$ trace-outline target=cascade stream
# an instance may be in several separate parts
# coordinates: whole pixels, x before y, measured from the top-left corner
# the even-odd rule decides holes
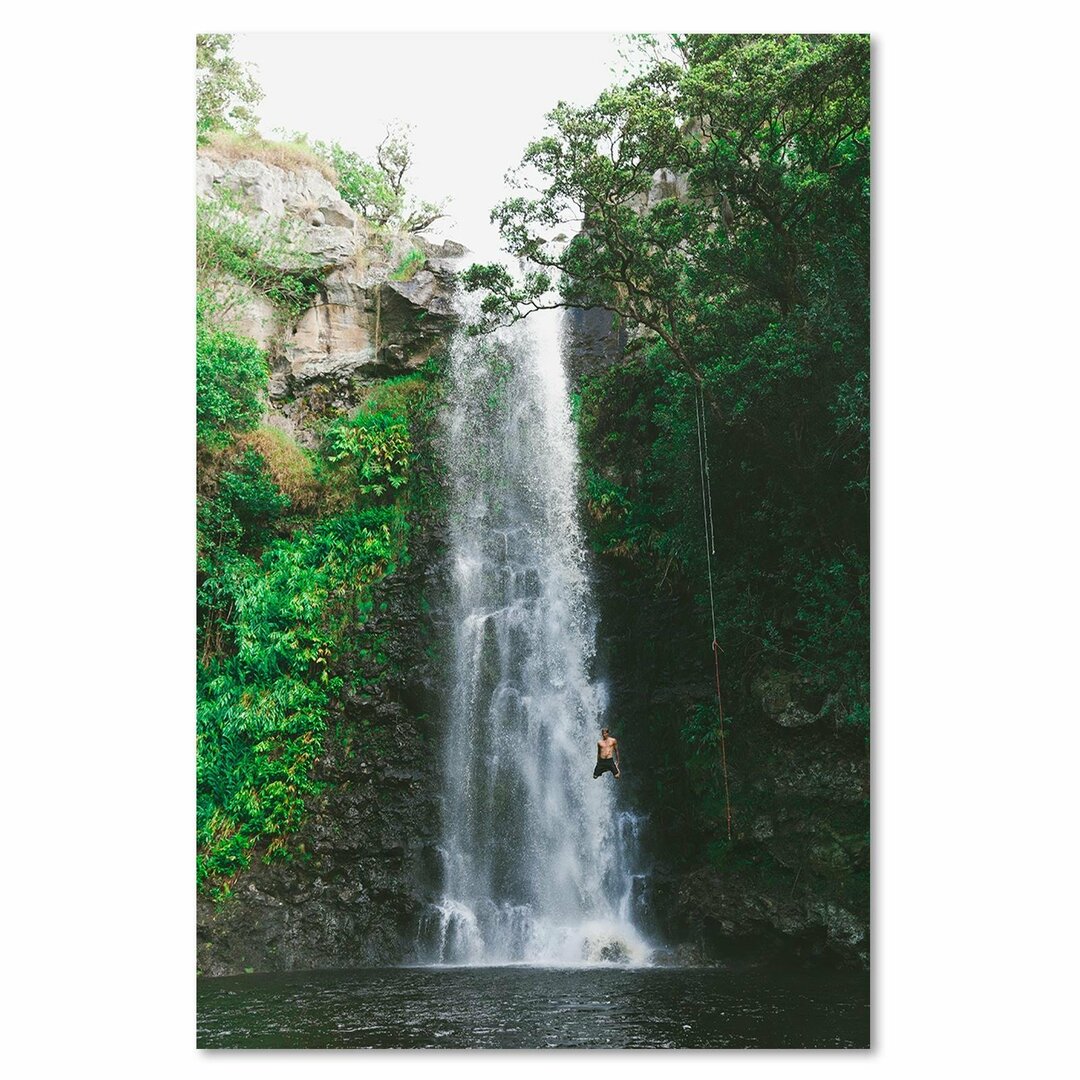
[[[451,351],[449,400],[444,414],[444,448],[449,475],[452,632],[442,759],[444,895],[423,923],[421,951],[431,962],[457,964],[647,962],[650,950],[634,923],[643,881],[636,864],[638,819],[619,805],[614,777],[592,778],[596,742],[606,721],[604,686],[592,674],[596,622],[577,507],[578,461],[562,355],[563,320],[561,311],[543,311],[479,339],[459,332]]]

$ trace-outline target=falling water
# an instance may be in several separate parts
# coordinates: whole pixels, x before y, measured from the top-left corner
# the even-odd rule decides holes
[[[450,478],[452,643],[444,754],[444,894],[422,927],[427,959],[452,964],[646,962],[650,950],[633,923],[641,881],[635,867],[637,820],[619,808],[613,776],[592,779],[596,743],[605,715],[604,688],[591,674],[596,623],[576,502],[578,457],[562,360],[562,313],[545,311],[481,339],[459,335],[452,350],[450,398],[445,415],[445,449]]]

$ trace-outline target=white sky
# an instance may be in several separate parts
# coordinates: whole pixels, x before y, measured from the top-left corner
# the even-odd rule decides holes
[[[411,191],[434,201],[449,194],[451,218],[431,231],[449,234],[476,251],[490,251],[494,229],[487,223],[490,210],[504,195],[503,175],[518,162],[527,143],[542,133],[545,114],[560,100],[586,105],[617,78],[619,38],[605,33],[353,33],[256,33],[236,35],[232,50],[237,59],[257,64],[256,78],[267,95],[257,109],[262,133],[271,138],[275,128],[305,131],[314,139],[333,140],[370,158],[392,119],[411,124],[414,155]]]

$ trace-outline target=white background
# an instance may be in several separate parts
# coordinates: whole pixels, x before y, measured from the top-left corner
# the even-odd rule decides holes
[[[5,449],[5,1014],[4,1058],[16,1075],[100,1073],[118,1077],[408,1069],[469,1073],[672,1069],[736,1075],[952,1074],[1057,1076],[1067,1072],[1075,1003],[1076,554],[1076,95],[1065,6],[1034,2],[1009,9],[962,4],[775,3],[751,7],[550,2],[514,17],[500,4],[366,5],[190,3],[181,12],[144,4],[26,5],[7,17],[4,67]],[[193,486],[191,36],[196,30],[855,30],[872,32],[874,73],[874,1051],[595,1055],[199,1054],[194,1050],[193,757]],[[441,189],[458,193],[469,175],[466,161]]]

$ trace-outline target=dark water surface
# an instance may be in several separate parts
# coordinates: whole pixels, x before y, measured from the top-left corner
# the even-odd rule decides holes
[[[399,968],[241,976],[198,980],[197,1045],[201,1048],[533,1048],[556,1047],[593,1048],[650,1047],[691,1048],[839,1048],[869,1046],[869,989],[867,976],[835,973],[734,974],[713,968],[612,968],[560,969],[525,967],[487,968]]]

